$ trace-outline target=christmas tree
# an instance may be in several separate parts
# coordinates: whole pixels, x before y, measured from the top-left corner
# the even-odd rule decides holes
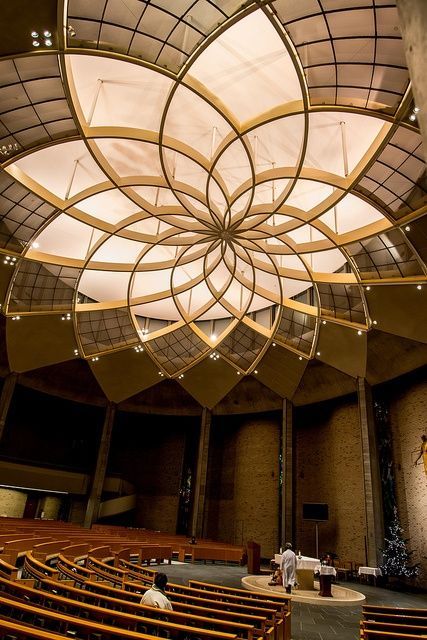
[[[410,557],[414,551],[408,551],[406,545],[409,540],[402,538],[403,529],[400,524],[397,513],[397,509],[395,506],[394,511],[394,516],[392,521],[388,528],[388,537],[385,538],[385,546],[383,550],[383,563],[381,567],[383,575],[400,578],[412,578],[418,575],[419,571],[419,564],[410,565]]]

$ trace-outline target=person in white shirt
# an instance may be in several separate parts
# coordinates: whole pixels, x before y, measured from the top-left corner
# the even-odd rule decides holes
[[[285,545],[285,550],[282,555],[280,567],[282,571],[283,581],[283,587],[285,588],[286,592],[290,594],[292,586],[294,586],[296,582],[296,556],[292,549],[291,543],[287,542]]]
[[[153,586],[145,592],[141,600],[140,604],[142,604],[158,608],[172,610],[172,606],[171,603],[164,592],[168,581],[166,574],[162,573],[157,573],[155,576]]]

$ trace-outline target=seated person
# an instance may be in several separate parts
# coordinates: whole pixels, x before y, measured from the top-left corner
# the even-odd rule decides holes
[[[271,580],[268,584],[269,586],[282,585],[282,573],[278,564],[274,563],[274,570],[272,575]]]
[[[158,608],[172,610],[172,606],[171,603],[164,592],[168,581],[166,574],[160,572],[155,575],[153,586],[150,589],[146,591],[141,600],[140,604],[142,604]]]

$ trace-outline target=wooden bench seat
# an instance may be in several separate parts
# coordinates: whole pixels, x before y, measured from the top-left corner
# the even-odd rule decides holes
[[[258,635],[266,635],[267,629],[273,625],[270,616],[272,612],[263,610],[260,616],[253,608],[233,606],[225,608],[220,603],[183,596],[178,595],[173,601],[174,610],[216,619],[223,619],[252,625]],[[37,584],[40,588],[45,589],[66,595],[71,594],[79,600],[93,602],[97,602],[99,598],[110,598],[121,601],[121,607],[124,601],[135,604],[140,602],[141,596],[149,587],[142,585],[134,585],[132,590],[117,588],[102,582],[89,580],[85,577],[83,590],[74,584],[64,584],[64,581],[54,581],[40,573],[37,562],[35,575]],[[27,562],[33,560],[31,554],[28,554]]]
[[[420,640],[420,638],[427,638],[427,635],[421,635],[399,632],[395,632],[376,630],[367,628],[363,630],[363,635],[360,636],[365,640]]]
[[[148,623],[137,616],[131,616],[132,622],[128,619],[127,624],[132,628],[116,627],[96,621],[69,615],[46,608],[42,608],[0,596],[0,606],[3,617],[12,620],[19,620],[24,617],[33,627],[41,626],[49,630],[62,633],[76,632],[79,638],[88,638],[97,633],[104,639],[114,639],[153,640],[157,636],[136,631]],[[221,633],[212,630],[186,627],[186,633],[188,637],[201,638],[215,640],[233,640],[237,637],[233,634]],[[100,616],[103,610],[98,609]],[[108,611],[104,616],[108,619]],[[163,625],[169,624],[164,621]],[[152,624],[156,622],[151,619]],[[174,628],[173,624],[168,626]]]
[[[396,621],[392,622],[387,622],[367,621],[363,620],[361,623],[361,638],[365,637],[365,631],[380,631],[417,635],[423,637],[427,637],[427,626],[423,625],[414,625]]]
[[[362,619],[360,625],[360,637],[365,639],[374,638],[379,640],[397,637],[404,639],[426,637],[427,639],[427,609],[423,608],[416,608],[398,607],[378,605],[363,605],[362,610]]]
[[[192,563],[196,560],[209,560],[213,562],[217,561],[238,563],[239,564],[243,564],[245,553],[243,548],[236,548],[225,546],[210,546],[203,544],[199,544],[193,545],[187,544],[179,547],[178,560],[184,562],[187,556],[190,556]]]
[[[426,618],[427,616],[427,608],[402,607],[378,605],[362,605],[362,616],[364,617],[369,615],[370,617],[379,614],[386,614],[390,615],[423,617]]]
[[[147,621],[147,626],[152,625],[160,635],[166,635],[174,629],[178,629],[184,633],[188,627],[203,629],[207,628],[222,632],[235,634],[240,638],[252,640],[254,633],[253,625],[224,620],[214,620],[205,617],[186,614],[181,612],[161,610],[136,603],[129,603],[125,611],[117,606],[120,601],[115,599],[97,599],[97,604],[84,602],[79,599],[67,597],[58,594],[58,587],[55,589],[56,593],[36,589],[18,582],[13,582],[0,579],[0,586],[2,594],[24,601],[30,601],[33,606],[49,607],[54,610],[60,610],[70,615],[84,616],[91,620],[100,618],[106,623],[107,611],[109,615],[108,624],[123,626],[135,622],[135,616],[140,621]]]
[[[244,589],[229,587],[222,585],[218,585],[201,581],[189,579],[188,586],[199,590],[204,589],[208,591],[216,591],[220,593],[239,595],[243,596],[247,598],[266,600],[276,602],[287,607],[287,611],[291,609],[292,598],[284,594],[268,593],[269,594]]]

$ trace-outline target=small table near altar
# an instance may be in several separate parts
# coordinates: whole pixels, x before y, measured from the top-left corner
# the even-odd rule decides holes
[[[314,569],[320,565],[320,559],[303,556],[297,556],[297,567],[296,572],[298,585],[300,590],[314,590]],[[282,555],[280,554],[275,554],[274,562],[280,566]]]
[[[373,577],[374,585],[376,586],[376,578],[382,576],[382,572],[380,568],[376,567],[360,566],[358,570],[359,581],[361,578],[361,576],[367,576],[372,575]]]
[[[321,565],[316,568],[316,571],[319,571],[319,580],[320,588],[319,595],[322,597],[332,597],[331,587],[332,577],[336,577],[336,570],[333,566],[325,565]]]

